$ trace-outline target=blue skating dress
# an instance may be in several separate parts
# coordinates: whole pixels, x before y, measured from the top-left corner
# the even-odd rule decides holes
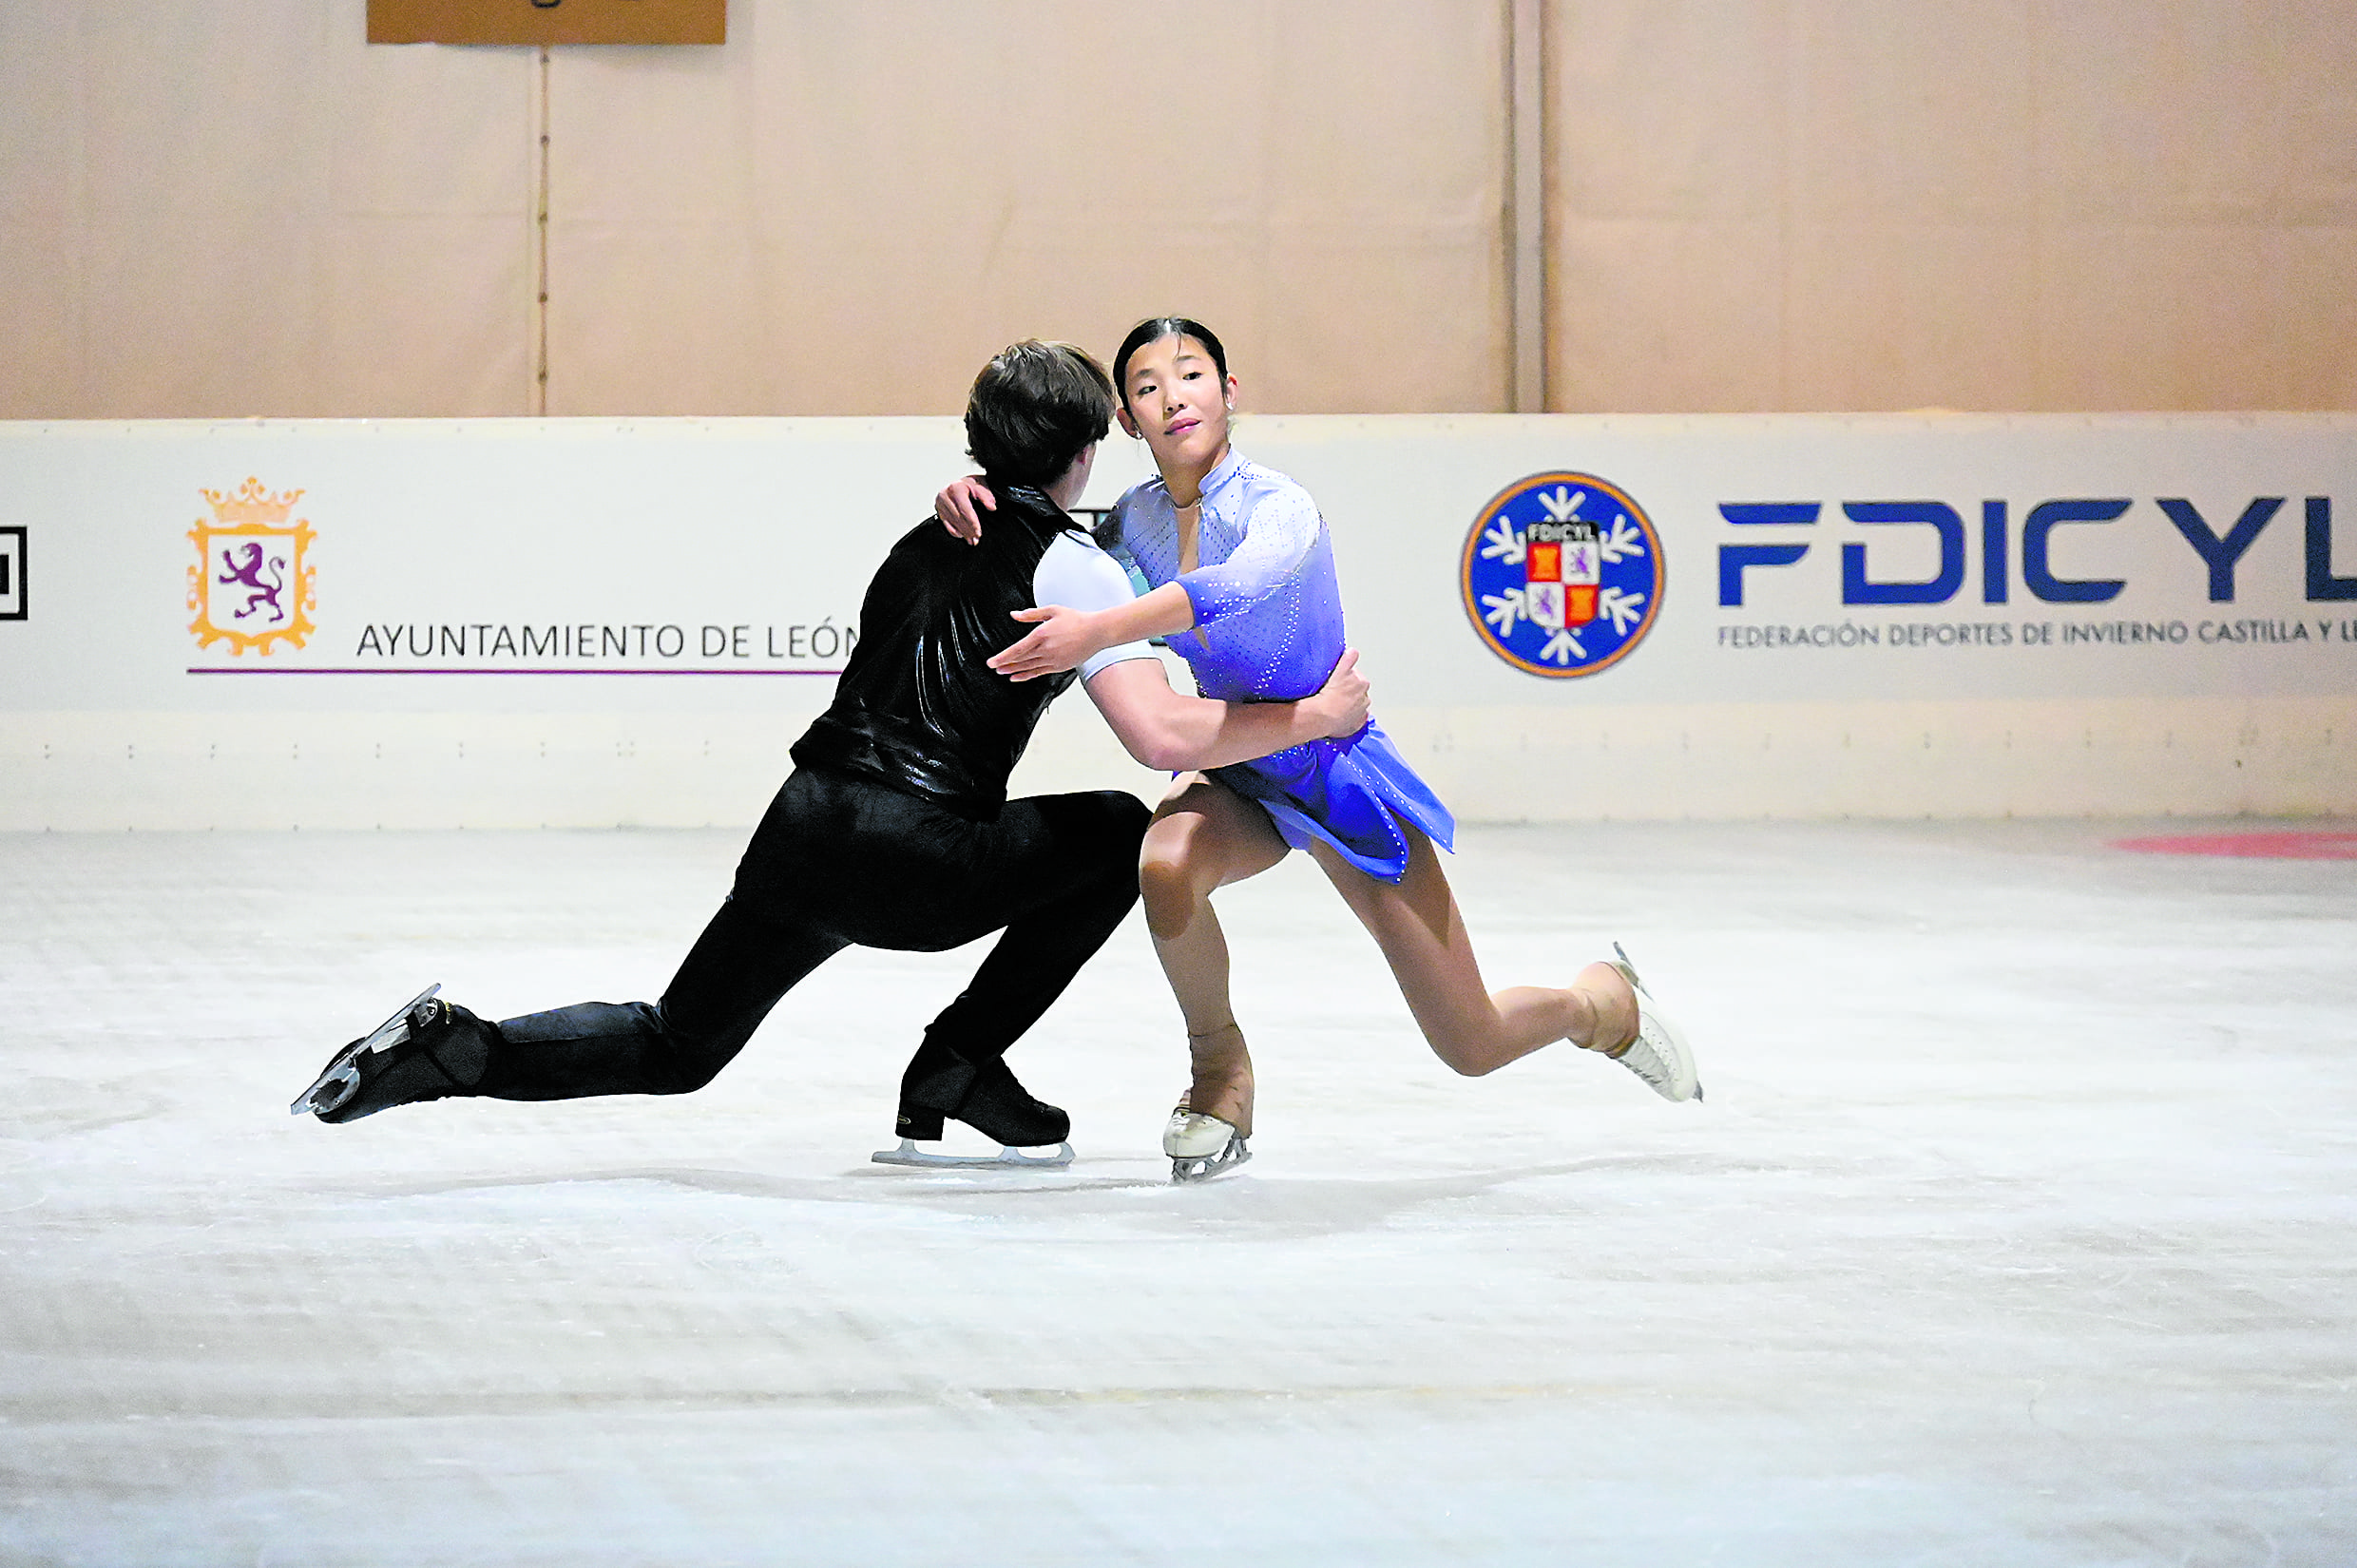
[[[1189,665],[1203,697],[1221,700],[1293,700],[1312,696],[1323,685],[1346,647],[1343,615],[1327,526],[1307,490],[1288,477],[1242,459],[1232,449],[1203,481],[1196,571],[1179,574],[1177,511],[1159,475],[1124,492],[1113,514],[1116,548],[1153,587],[1177,581],[1192,602],[1197,626],[1166,641]],[[1370,874],[1396,884],[1404,876],[1409,852],[1400,823],[1411,823],[1444,849],[1453,845],[1454,819],[1373,721],[1347,739],[1324,738],[1212,772],[1212,776],[1264,808],[1288,846],[1304,850],[1322,840]]]

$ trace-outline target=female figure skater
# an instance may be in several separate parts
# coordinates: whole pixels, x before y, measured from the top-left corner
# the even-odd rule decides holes
[[[1567,988],[1519,986],[1489,993],[1433,847],[1450,847],[1455,822],[1371,719],[1355,736],[1300,743],[1258,759],[1178,775],[1150,824],[1140,854],[1140,883],[1150,931],[1186,1023],[1193,1075],[1163,1136],[1176,1180],[1198,1180],[1248,1158],[1255,1099],[1251,1057],[1230,1004],[1228,947],[1209,897],[1217,888],[1261,873],[1294,849],[1307,850],[1380,947],[1422,1032],[1438,1057],[1459,1074],[1482,1076],[1560,1039],[1616,1058],[1672,1101],[1702,1097],[1684,1034],[1654,1007],[1624,954],[1584,966]],[[1146,442],[1159,472],[1122,495],[1100,537],[1153,586],[1129,602],[1094,610],[1048,605],[1018,613],[1036,629],[987,662],[1019,682],[1063,672],[1105,648],[1159,635],[1191,666],[1203,697],[1236,701],[1284,700],[1315,692],[1344,652],[1343,621],[1328,530],[1311,496],[1293,481],[1233,452],[1228,426],[1236,386],[1217,335],[1190,318],[1141,321],[1123,342],[1113,365],[1121,428]],[[972,538],[989,497],[974,481],[957,480],[937,497],[937,512],[951,530]]]

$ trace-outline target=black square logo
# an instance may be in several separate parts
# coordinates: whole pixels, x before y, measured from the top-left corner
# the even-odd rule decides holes
[[[0,620],[27,620],[26,564],[27,528],[21,526],[0,526]]]

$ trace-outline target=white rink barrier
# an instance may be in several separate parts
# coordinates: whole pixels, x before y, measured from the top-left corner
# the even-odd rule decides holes
[[[1384,724],[1466,820],[2069,814],[2357,814],[2357,415],[2022,416],[1255,416],[1238,421],[1239,449],[1309,486],[1332,527],[1350,617]],[[377,421],[0,425],[0,828],[744,825],[757,817],[850,647],[868,574],[965,460],[956,419]],[[1162,787],[1121,755],[1077,691],[1044,724],[1017,788]],[[1140,448],[1115,438],[1087,502],[1101,507],[1145,470]]]

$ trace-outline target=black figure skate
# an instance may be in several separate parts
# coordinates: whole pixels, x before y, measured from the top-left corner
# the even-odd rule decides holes
[[[1070,1121],[1066,1112],[1037,1100],[1021,1086],[1002,1059],[994,1057],[976,1064],[928,1043],[921,1047],[904,1076],[896,1127],[902,1138],[897,1149],[874,1152],[874,1163],[936,1168],[1064,1168],[1075,1157],[1068,1139]],[[962,1121],[1004,1145],[995,1156],[957,1156],[918,1149],[917,1142],[937,1140],[943,1136],[945,1119]],[[1025,1150],[1057,1144],[1052,1152],[1034,1155]]]
[[[395,1106],[468,1093],[480,1080],[488,1061],[488,1031],[471,1012],[438,999],[439,984],[427,988],[369,1034],[339,1050],[311,1086],[290,1105],[291,1115],[314,1114],[326,1122],[343,1123]]]

